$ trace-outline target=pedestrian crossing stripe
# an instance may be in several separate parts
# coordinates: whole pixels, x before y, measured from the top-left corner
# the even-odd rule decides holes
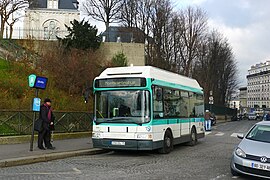
[[[214,135],[219,136],[223,136],[225,134],[221,132],[219,132]]]
[[[237,137],[238,133],[233,133],[232,132],[231,137]]]
[[[213,134],[216,136],[222,136],[226,133],[220,132],[215,133],[217,134]],[[233,133],[229,136],[234,137],[238,137],[236,136],[240,133]],[[205,132],[205,135],[208,135],[212,133],[213,132]]]

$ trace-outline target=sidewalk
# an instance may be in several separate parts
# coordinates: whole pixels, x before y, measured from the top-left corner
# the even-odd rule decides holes
[[[33,147],[33,151],[30,151],[30,143],[12,144],[6,144],[0,145],[0,168],[6,167],[13,166],[28,164],[39,162],[43,162],[52,160],[61,159],[69,157],[94,154],[106,152],[106,150],[99,149],[93,148],[92,140],[90,137],[84,138],[67,139],[61,140],[56,140],[51,144],[57,149],[53,150],[45,149],[47,150],[41,150],[37,148],[37,144],[35,141]]]

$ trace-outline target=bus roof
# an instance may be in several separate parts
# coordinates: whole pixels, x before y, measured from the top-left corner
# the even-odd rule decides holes
[[[150,66],[130,66],[126,67],[120,67],[108,68],[103,71],[96,79],[112,78],[129,77],[137,77],[154,78],[155,80],[159,80],[171,83],[179,84],[185,86],[202,90],[202,89],[199,84],[196,80],[185,76],[170,72],[165,70]]]

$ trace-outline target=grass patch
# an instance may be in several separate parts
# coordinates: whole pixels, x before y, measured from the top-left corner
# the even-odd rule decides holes
[[[53,102],[52,105],[54,110],[63,111],[92,111],[92,103],[84,104],[84,101],[82,95],[77,95],[69,96],[68,93],[58,89],[54,86],[59,80],[55,80],[47,74],[45,75],[40,73],[23,63],[11,62],[5,61],[7,60],[0,59],[0,109],[26,110],[32,110],[32,100],[35,96],[35,89],[28,86],[28,76],[31,74],[35,74],[41,76],[45,76],[49,78],[46,90],[39,90],[38,97],[43,100],[47,97],[51,98]]]

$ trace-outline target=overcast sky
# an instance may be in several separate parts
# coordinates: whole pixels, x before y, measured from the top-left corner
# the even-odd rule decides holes
[[[189,5],[192,6],[197,6],[207,12],[209,26],[216,29],[227,38],[233,50],[239,71],[239,80],[241,86],[246,86],[246,76],[251,66],[261,62],[265,62],[266,60],[270,60],[270,9],[269,11],[270,4],[270,0],[175,0],[175,2],[179,8],[184,8]]]

